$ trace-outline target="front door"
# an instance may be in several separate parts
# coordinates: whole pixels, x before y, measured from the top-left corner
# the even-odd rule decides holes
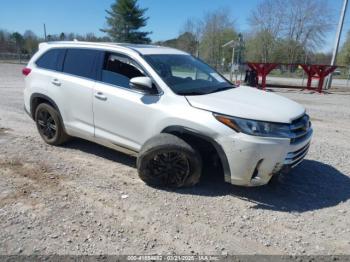
[[[125,147],[133,150],[138,151],[148,137],[149,131],[152,126],[152,122],[158,112],[157,108],[160,100],[160,96],[147,93],[145,90],[137,90],[130,87],[129,80],[134,77],[145,76],[146,74],[142,68],[133,60],[125,55],[106,52],[104,56],[100,79],[96,84],[94,88],[93,105],[95,132],[96,138],[101,138],[119,146]]]

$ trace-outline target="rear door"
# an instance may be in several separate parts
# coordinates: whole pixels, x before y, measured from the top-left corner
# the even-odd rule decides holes
[[[59,99],[59,103],[63,106],[59,106],[66,128],[71,134],[83,137],[90,138],[94,137],[93,113],[92,108],[92,100],[93,92],[96,76],[95,64],[98,51],[90,49],[80,48],[67,48],[62,70],[62,74],[51,80],[55,88],[56,93],[54,97]]]
[[[51,94],[52,90],[55,86],[52,83],[53,80],[61,75],[66,49],[62,48],[54,48],[50,49],[41,55],[35,62],[36,67],[32,69],[34,70],[31,75],[35,75],[35,77],[31,77],[31,86],[33,86],[36,92],[43,94],[49,94],[49,97],[54,98]]]

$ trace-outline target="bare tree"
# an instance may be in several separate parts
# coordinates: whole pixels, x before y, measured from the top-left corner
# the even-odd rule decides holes
[[[184,24],[181,30],[180,31],[180,36],[183,35],[187,35],[188,40],[187,43],[183,43],[188,46],[187,47],[187,48],[190,52],[191,53],[197,56],[199,56],[199,45],[202,35],[203,27],[203,23],[199,20],[191,19],[187,19]]]
[[[302,48],[306,51],[313,51],[315,48],[320,47],[324,44],[325,35],[332,27],[332,18],[330,8],[325,0],[311,0],[307,1],[303,0],[290,0],[286,2],[286,7],[289,11],[285,13],[283,24],[283,33],[286,40],[290,43],[287,47],[288,55],[288,62],[292,63],[297,61],[298,48]]]
[[[232,19],[228,8],[221,9],[215,10],[206,14],[203,20],[203,26],[202,37],[200,45],[200,49],[201,57],[213,66],[218,69],[221,64],[221,60],[229,61],[230,53],[229,49],[223,50],[222,45],[231,40],[238,39],[237,34],[234,28],[234,23]]]
[[[278,38],[280,36],[283,23],[284,23],[284,18],[286,11],[284,7],[286,1],[280,0],[266,0],[259,3],[256,9],[253,10],[248,20],[249,24],[251,25],[254,32],[260,32],[264,31],[270,35],[274,38]]]
[[[285,50],[285,62],[294,63],[303,58],[305,52],[310,52],[324,44],[325,34],[332,28],[332,14],[326,0],[264,0],[258,6],[256,10],[253,10],[249,18],[249,22],[255,35],[258,48],[261,51],[259,59],[265,62],[271,60],[276,50]]]
[[[248,44],[247,57],[252,60],[255,60],[261,62],[267,62],[271,60],[276,48],[278,38],[281,37],[283,21],[284,16],[286,11],[283,6],[286,2],[282,0],[266,0],[259,3],[256,9],[253,10],[248,20],[249,24],[251,25],[253,34],[248,38]]]

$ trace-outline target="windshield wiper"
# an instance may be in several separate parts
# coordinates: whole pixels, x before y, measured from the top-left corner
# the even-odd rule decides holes
[[[237,87],[233,85],[231,87],[231,85],[229,86],[223,86],[215,88],[216,89],[206,90],[204,93],[203,89],[208,89],[208,87],[206,88],[204,88],[200,91],[189,91],[191,90],[185,91],[187,90],[177,92],[177,94],[182,95],[204,95],[217,92],[226,90],[231,89]]]
[[[231,86],[229,86],[219,87],[210,91],[209,93],[208,91],[208,94],[227,90],[237,87],[233,85]]]
[[[185,92],[187,91],[183,91],[181,92],[177,92],[178,95],[204,95],[208,93],[206,93],[195,91],[189,91]]]

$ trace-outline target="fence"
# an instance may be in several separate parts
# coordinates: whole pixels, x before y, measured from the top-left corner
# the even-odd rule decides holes
[[[31,56],[28,54],[12,53],[4,52],[0,52],[0,63],[13,63],[26,64],[29,60]]]

